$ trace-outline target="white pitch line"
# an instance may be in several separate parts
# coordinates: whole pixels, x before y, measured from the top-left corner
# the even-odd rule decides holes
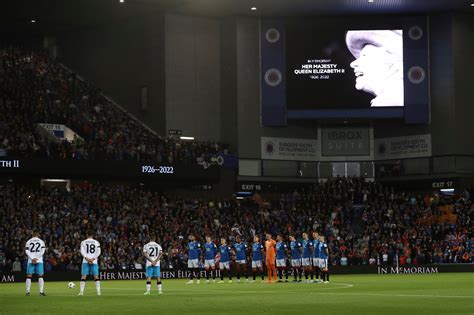
[[[209,293],[213,293],[217,292],[227,294],[253,294],[257,293],[264,294],[293,293],[306,293],[318,295],[341,295],[364,296],[377,296],[400,297],[411,297],[434,298],[447,298],[474,299],[474,296],[444,295],[432,295],[410,294],[391,294],[373,293],[331,292],[320,292],[322,291],[340,289],[347,289],[355,286],[353,284],[343,283],[331,283],[330,285],[326,286],[315,284],[308,284],[306,288],[318,288],[317,292],[306,289],[304,290],[294,290],[290,289],[286,291],[264,290],[256,290],[256,289],[240,291],[220,290],[222,288],[229,288],[229,284],[216,284],[219,288],[211,289],[208,287],[201,289],[204,285],[199,285],[187,286],[186,289],[164,289],[165,297],[167,292],[173,292],[168,295],[206,295]],[[112,288],[105,288],[105,294],[102,296],[141,296],[144,294],[130,293],[121,293],[107,294],[107,291],[114,290],[125,291],[131,291],[131,289],[111,287]],[[50,295],[56,297],[74,297],[76,294],[70,295]],[[97,295],[92,294],[91,295],[87,295],[84,297],[93,297]],[[189,290],[192,288],[196,288],[196,290]],[[335,285],[339,287],[332,287]],[[306,284],[302,284],[303,287]]]
[[[419,297],[440,298],[465,298],[474,299],[474,296],[467,296],[445,295],[429,295],[407,294],[389,294],[367,293],[348,293],[342,292],[344,293],[323,292],[308,292],[311,294],[332,294],[361,296],[374,296],[405,297]]]
[[[211,293],[218,292],[222,293],[223,292],[231,294],[236,294],[259,293],[277,293],[283,291],[269,290],[259,290],[255,289],[239,291],[232,291],[228,290],[222,291],[221,288],[228,288],[227,284],[215,284],[220,288],[212,289],[206,285],[206,289],[199,289],[205,285],[199,285],[187,286],[186,289],[168,289],[165,291],[173,291],[181,293],[193,293],[206,292]],[[343,289],[350,288],[354,286],[353,284],[339,283],[332,283],[329,285],[319,284],[308,284],[307,283],[307,288],[316,288],[319,290],[330,290]],[[289,293],[314,292],[307,289],[302,290],[299,289],[297,290],[290,289],[282,292]],[[130,291],[130,289],[124,288],[106,288],[106,290],[125,290]],[[196,291],[190,290],[192,287],[196,288]],[[334,288],[333,285],[339,286]],[[237,284],[237,288],[241,285]],[[302,286],[306,285],[306,284],[302,284]],[[239,287],[243,289],[245,287]]]
[[[318,294],[318,292],[305,290],[291,290],[285,291],[263,290],[228,291],[224,291],[217,289],[197,289],[196,291],[187,289],[168,289],[164,290],[166,295],[166,292],[175,292],[170,295],[206,295],[209,293],[213,293],[217,292],[229,294],[250,294],[261,293],[265,294],[286,293],[313,293]],[[322,287],[316,284],[308,284],[308,287],[318,288],[318,290],[329,290],[342,289],[349,288],[354,286],[353,284],[339,283],[332,283],[329,285],[336,285],[341,287],[334,287],[326,286]],[[124,288],[105,288],[106,293],[102,296],[140,296],[144,294],[130,293],[121,293],[107,294],[107,291],[114,290],[125,291],[130,291],[130,289]],[[73,297],[78,295],[75,293],[70,295],[50,295],[56,297]],[[91,294],[90,295],[86,295],[86,297],[93,297],[97,295]],[[104,293],[104,289],[103,287],[102,293]],[[225,284],[222,285],[225,287]]]

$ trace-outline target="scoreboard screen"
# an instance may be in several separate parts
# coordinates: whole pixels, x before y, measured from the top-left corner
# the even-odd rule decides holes
[[[426,16],[401,17],[397,16],[349,16],[345,17],[315,17],[303,19],[281,19],[263,20],[261,24],[260,49],[261,55],[261,91],[262,123],[267,126],[285,126],[288,120],[331,119],[362,119],[399,118],[410,124],[425,124],[430,122],[429,73],[429,36]]]
[[[287,28],[286,56],[287,60],[287,103],[288,109],[326,109],[400,107],[404,107],[403,29],[349,29],[344,27],[323,29],[319,24],[304,25],[298,24]],[[304,40],[297,34],[304,34]]]

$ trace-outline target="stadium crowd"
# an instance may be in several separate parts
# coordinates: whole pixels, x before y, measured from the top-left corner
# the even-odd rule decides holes
[[[219,143],[188,141],[180,141],[170,137],[163,137],[155,135],[105,98],[100,91],[83,81],[60,64],[51,60],[43,53],[7,48],[0,51],[0,156],[23,157],[43,157],[59,159],[114,160],[135,160],[145,162],[163,162],[167,163],[186,162],[195,162],[207,166],[214,155],[228,152],[228,147]],[[62,140],[52,141],[41,135],[38,129],[38,123],[64,124],[80,136],[72,141]]]
[[[454,204],[456,223],[430,221],[426,219],[438,215],[438,206],[443,203],[442,199],[407,194],[360,178],[339,178],[302,190],[265,199],[258,195],[248,199],[239,201],[234,199],[216,201],[189,200],[136,188],[121,186],[108,187],[85,184],[73,186],[69,191],[57,189],[35,188],[13,184],[7,184],[0,188],[0,268],[15,271],[23,270],[25,265],[24,242],[30,237],[32,229],[38,229],[42,238],[46,243],[45,270],[79,270],[81,259],[78,248],[87,230],[94,226],[96,237],[102,244],[102,254],[99,261],[101,270],[126,269],[143,269],[142,247],[149,233],[157,234],[164,253],[162,263],[165,268],[183,268],[187,259],[186,245],[188,236],[193,233],[202,243],[207,234],[213,238],[224,237],[232,242],[238,234],[249,243],[254,235],[262,236],[266,231],[275,234],[280,233],[285,237],[294,233],[300,238],[302,232],[318,231],[328,238],[331,265],[392,264],[397,256],[401,265],[415,265],[425,263],[472,263],[474,255],[474,234],[472,228],[474,217],[474,208],[467,190]]]

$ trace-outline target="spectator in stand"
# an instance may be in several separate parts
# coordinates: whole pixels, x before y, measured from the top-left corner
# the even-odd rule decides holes
[[[14,263],[13,261],[12,270],[14,272],[21,272],[22,268],[21,267],[21,263],[18,256],[17,258],[16,256]]]
[[[144,162],[173,163],[197,163],[206,168],[215,163],[215,154],[228,154],[228,147],[219,143],[187,141],[178,141],[172,138],[161,137],[150,131],[104,97],[101,91],[84,82],[60,64],[51,60],[43,53],[10,48],[0,50],[0,156],[23,157],[37,157],[61,159],[112,160],[134,160]],[[38,123],[64,124],[81,136],[70,142],[66,140],[49,140],[37,130]]]
[[[12,268],[12,263],[17,258],[24,260],[22,243],[32,228],[40,229],[48,248],[46,264],[53,270],[76,270],[81,262],[77,249],[83,232],[89,227],[94,227],[98,239],[103,246],[102,270],[135,268],[135,264],[141,261],[141,246],[150,232],[149,227],[154,226],[154,232],[161,236],[160,244],[163,248],[162,264],[168,268],[182,268],[187,258],[186,247],[183,235],[194,234],[198,236],[210,235],[215,239],[223,236],[231,240],[238,235],[249,242],[255,234],[262,236],[265,232],[280,233],[286,237],[290,232],[300,236],[303,231],[311,231],[317,223],[317,229],[328,238],[331,264],[346,264],[351,265],[380,263],[384,265],[392,264],[397,255],[405,264],[472,262],[474,237],[472,227],[474,208],[471,202],[455,203],[456,223],[439,223],[434,220],[426,220],[424,196],[394,191],[377,183],[371,183],[359,178],[338,178],[295,193],[278,195],[265,200],[260,197],[258,203],[250,199],[241,201],[229,200],[216,201],[188,199],[124,186],[111,187],[88,185],[73,186],[69,192],[56,189],[33,188],[8,184],[0,188],[0,232],[7,268]],[[26,216],[32,219],[26,221],[22,219]]]

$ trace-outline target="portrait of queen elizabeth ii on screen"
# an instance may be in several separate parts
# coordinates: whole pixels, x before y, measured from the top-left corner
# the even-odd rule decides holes
[[[350,64],[355,76],[355,88],[373,95],[373,98],[370,103],[371,107],[385,107],[404,106],[403,55],[403,37],[402,30],[351,30],[346,33],[346,44],[348,49],[355,58]]]

